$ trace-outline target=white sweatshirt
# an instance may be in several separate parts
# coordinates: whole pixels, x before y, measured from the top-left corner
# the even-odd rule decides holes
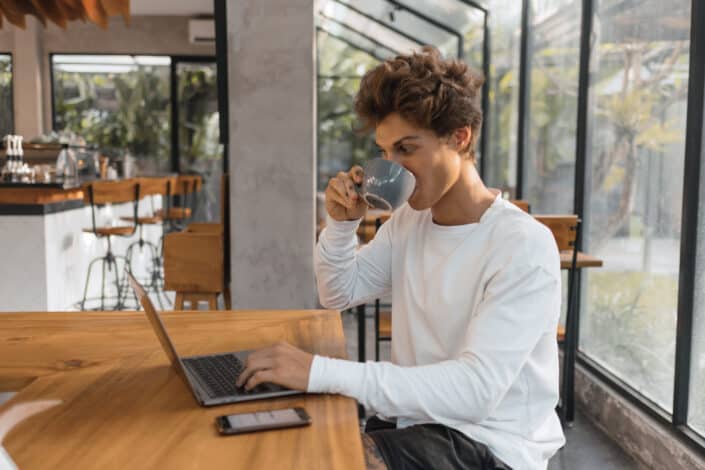
[[[558,399],[558,360],[556,332],[561,300],[560,256],[550,230],[499,196],[477,223],[458,226],[439,226],[432,221],[430,210],[416,211],[405,205],[398,209],[370,243],[357,251],[355,231],[360,221],[340,222],[328,218],[327,227],[320,235],[315,261],[320,299],[325,308],[345,309],[392,293],[392,363],[374,362],[361,363],[315,356],[310,373],[308,392],[337,393],[353,397],[365,406],[386,417],[396,417],[398,428],[421,423],[440,423],[453,428],[482,443],[514,469],[546,469],[548,459],[566,442],[555,409]]]

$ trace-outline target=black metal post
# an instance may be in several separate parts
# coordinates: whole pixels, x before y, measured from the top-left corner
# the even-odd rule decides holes
[[[524,187],[525,149],[528,143],[529,103],[530,80],[528,68],[529,32],[530,0],[522,0],[521,33],[519,74],[519,90],[517,142],[517,171],[516,192],[515,199],[522,199],[524,196]]]
[[[176,66],[176,61],[171,57],[170,64],[170,92],[171,114],[171,149],[170,170],[177,173],[180,171],[178,126],[179,121],[178,114],[178,82]]]
[[[489,13],[485,11],[484,18],[483,43],[483,73],[485,81],[482,88],[482,105],[483,117],[480,140],[480,166],[479,170],[481,178],[484,180],[487,166],[486,164],[489,134],[488,119],[490,115],[489,104],[490,68],[491,60],[491,56],[489,24]]]
[[[366,317],[365,319],[366,311],[366,307],[363,303],[362,305],[357,306],[356,311],[358,318],[358,361],[364,363],[366,360]]]
[[[224,145],[223,171],[227,174],[229,165],[227,152],[225,149],[229,142],[228,88],[228,66],[227,43],[227,13],[226,0],[214,0],[215,41],[216,53],[217,86],[218,100],[219,122],[219,140]]]
[[[703,135],[705,130],[705,4],[701,0],[692,0],[691,13],[690,56],[684,173],[680,262],[678,307],[673,414],[673,424],[678,426],[687,424],[690,383],[694,297],[696,286],[695,282],[697,259],[697,249],[698,215],[701,191],[701,163],[705,155],[703,147]]]
[[[593,0],[582,0],[582,12],[580,46],[580,53],[576,133],[576,163],[574,181],[574,212],[583,222],[583,226],[589,226],[586,211],[586,188],[591,180],[590,167],[588,163],[589,128],[588,127],[589,105],[590,64],[591,52],[591,40],[593,24],[594,7]],[[582,249],[582,245],[577,248]]]

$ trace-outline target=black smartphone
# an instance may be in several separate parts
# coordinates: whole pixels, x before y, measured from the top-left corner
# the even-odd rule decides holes
[[[267,430],[304,426],[311,424],[311,418],[303,408],[297,407],[295,408],[281,409],[249,413],[245,413],[220,416],[216,418],[216,425],[220,434],[227,435],[246,433]]]

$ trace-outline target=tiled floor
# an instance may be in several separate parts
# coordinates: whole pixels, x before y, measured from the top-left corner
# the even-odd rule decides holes
[[[585,417],[578,413],[574,425],[565,431],[567,443],[565,447],[558,451],[549,464],[548,470],[635,470],[641,468],[612,441],[589,421]],[[350,313],[343,313],[343,324],[346,337],[348,357],[352,359],[357,359],[357,315]],[[366,354],[368,360],[374,360],[374,320],[369,314],[366,323]],[[380,354],[381,360],[390,360],[390,342],[381,342]]]

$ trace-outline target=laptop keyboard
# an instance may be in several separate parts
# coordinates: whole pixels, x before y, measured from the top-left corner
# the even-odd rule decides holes
[[[244,369],[243,363],[235,356],[231,354],[225,354],[223,355],[218,355],[194,358],[186,358],[182,360],[188,367],[193,372],[197,375],[206,386],[207,392],[211,398],[216,398],[236,395],[249,394],[264,391],[259,386],[248,392],[243,388],[236,387],[236,380]]]

